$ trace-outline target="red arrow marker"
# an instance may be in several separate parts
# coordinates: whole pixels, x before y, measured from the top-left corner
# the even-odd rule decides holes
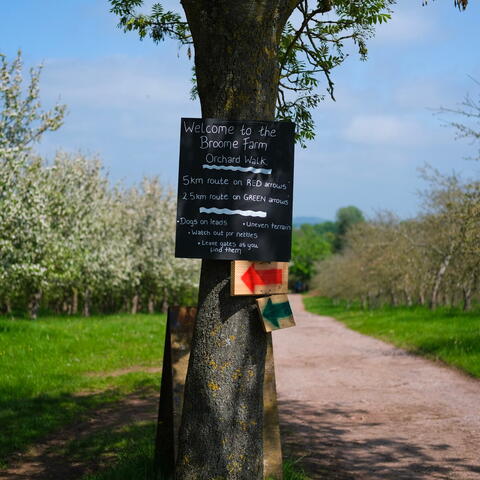
[[[253,294],[257,285],[273,285],[282,284],[282,270],[280,269],[256,270],[252,264],[245,273],[241,277],[242,280]]]

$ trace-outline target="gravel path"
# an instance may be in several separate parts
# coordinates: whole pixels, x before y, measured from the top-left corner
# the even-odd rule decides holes
[[[480,381],[472,379],[454,370],[407,353],[383,342],[352,331],[333,319],[305,312],[300,296],[291,294],[290,298],[297,326],[273,333],[277,381],[282,432],[285,452],[292,457],[304,456],[302,463],[313,479],[344,480],[480,480]]]

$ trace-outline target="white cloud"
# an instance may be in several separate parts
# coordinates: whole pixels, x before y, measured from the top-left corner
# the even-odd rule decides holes
[[[428,135],[427,128],[419,122],[411,119],[387,114],[366,114],[353,117],[343,133],[344,138],[352,142],[370,145],[396,145],[404,146],[421,144],[425,142]]]
[[[57,61],[47,62],[43,77],[44,86],[43,93],[51,97],[61,96],[62,100],[68,104],[75,104],[90,105],[94,107],[112,107],[129,108],[140,102],[150,104],[160,104],[164,106],[188,102],[190,85],[187,76],[177,76],[169,69],[172,74],[164,75],[165,71],[162,65],[149,63],[145,60],[126,58],[118,56],[91,61]]]
[[[76,137],[76,143],[80,146],[89,148],[92,137],[98,140],[120,143],[127,139],[134,141],[150,140],[155,141],[162,139],[176,140],[180,116],[198,116],[198,102],[192,102],[189,97],[190,86],[188,65],[169,65],[169,74],[165,76],[165,64],[141,58],[132,58],[116,56],[94,60],[54,60],[46,63],[42,78],[42,98],[46,107],[59,100],[67,105],[69,113],[64,126],[54,137],[61,142],[68,135]]]

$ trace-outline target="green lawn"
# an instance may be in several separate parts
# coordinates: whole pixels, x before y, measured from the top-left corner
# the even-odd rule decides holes
[[[334,317],[344,323],[350,328],[365,334],[376,337],[408,350],[430,358],[441,360],[448,364],[459,368],[473,376],[480,378],[480,310],[465,313],[459,310],[442,308],[435,311],[422,307],[393,307],[369,310],[364,310],[357,306],[348,308],[345,304],[335,306],[331,300],[320,297],[304,297],[304,303],[307,310],[313,313]]]
[[[0,437],[0,465],[10,453],[24,448],[36,439],[71,421],[87,410],[118,399],[126,393],[143,388],[159,388],[160,375],[156,373],[134,372],[116,376],[108,376],[108,372],[133,366],[161,366],[166,317],[162,315],[111,315],[86,318],[76,317],[71,318],[46,317],[36,320],[0,318],[0,423],[2,427]]]

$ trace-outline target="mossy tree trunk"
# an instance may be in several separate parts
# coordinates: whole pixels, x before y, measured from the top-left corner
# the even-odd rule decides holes
[[[180,433],[176,480],[221,479],[255,480],[263,478],[263,382],[266,348],[266,338],[259,321],[254,297],[230,297],[230,262],[204,260],[202,266],[197,319],[193,338]],[[182,0],[193,38],[198,89],[203,117],[231,120],[273,120],[279,75],[277,56],[277,47],[282,29],[296,2],[281,0],[214,1],[208,0]]]

